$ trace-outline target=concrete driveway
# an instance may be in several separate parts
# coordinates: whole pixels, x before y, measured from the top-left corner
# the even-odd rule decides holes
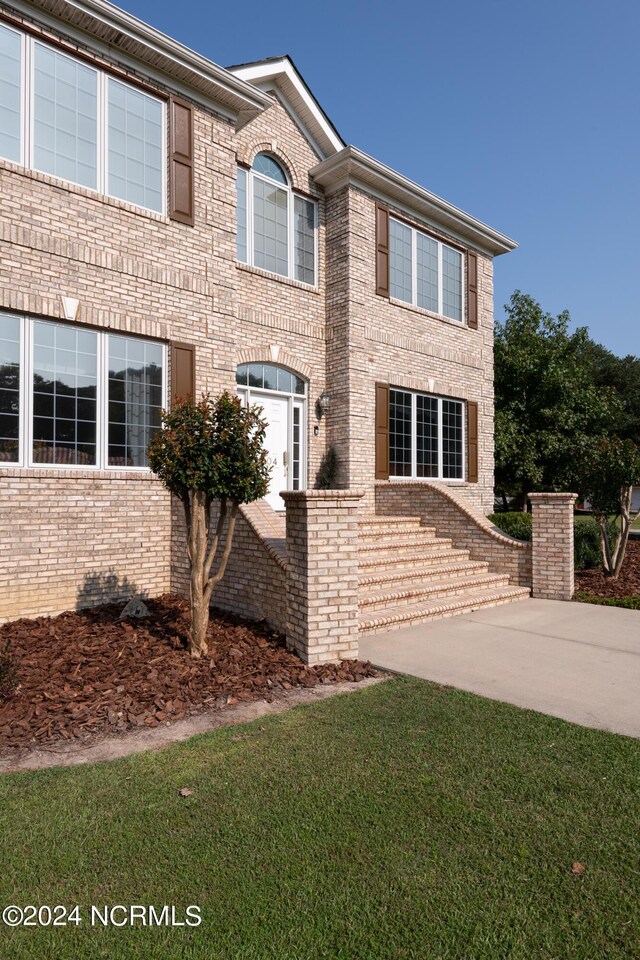
[[[530,599],[426,624],[420,624],[360,638],[360,657],[387,669],[442,683],[589,726],[640,738],[640,611],[577,603]]]

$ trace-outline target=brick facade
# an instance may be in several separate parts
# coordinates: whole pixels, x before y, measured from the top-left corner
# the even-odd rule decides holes
[[[479,402],[479,482],[461,485],[459,493],[484,512],[491,510],[493,475],[492,256],[479,250],[479,323],[477,331],[375,295],[375,196],[355,184],[327,194],[309,173],[322,158],[278,99],[247,122],[235,123],[228,110],[209,104],[193,89],[195,223],[193,227],[1,159],[0,186],[3,214],[0,224],[0,311],[64,321],[63,296],[79,300],[75,323],[95,328],[195,346],[196,392],[234,390],[236,365],[253,361],[282,363],[307,381],[307,474],[301,486],[312,487],[329,442],[338,450],[340,487],[363,488],[366,509],[374,506],[374,382],[378,381]],[[149,474],[37,467],[20,469],[0,464],[0,619],[58,611],[103,599],[134,589],[151,595],[186,587],[180,509]],[[281,160],[295,189],[318,202],[318,286],[312,287],[236,262],[236,171],[265,149]],[[247,513],[239,520],[237,547],[229,574],[215,596],[220,604],[284,624],[284,563],[265,548],[260,524]],[[123,60],[121,69],[165,95],[176,92],[189,101],[189,90],[138,66],[135,71]],[[84,34],[83,53],[100,66],[119,62],[115,41],[107,58]],[[326,387],[331,404],[328,416],[318,419],[314,403]],[[430,223],[427,228],[446,241],[449,232]],[[280,601],[259,599],[276,589]],[[66,31],[45,30],[52,40]],[[35,4],[31,25],[39,20]]]
[[[574,507],[578,495],[569,493],[531,493],[529,497],[532,508],[532,593],[534,597],[544,599],[571,600],[574,592]]]

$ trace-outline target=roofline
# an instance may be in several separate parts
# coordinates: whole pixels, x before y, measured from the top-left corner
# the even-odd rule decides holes
[[[63,6],[106,26],[121,32],[128,38],[165,57],[178,67],[185,69],[214,85],[234,107],[238,113],[248,110],[257,113],[272,105],[272,98],[259,89],[148,24],[106,0],[62,0]],[[55,3],[55,13],[46,0],[30,0],[26,3],[19,0],[7,0],[7,7],[28,12],[32,15],[39,13],[48,14],[67,27],[74,22],[70,17],[68,23],[60,9],[60,3]],[[84,27],[83,32],[91,37],[91,27]],[[112,48],[118,49],[117,43],[111,43]]]
[[[232,71],[253,66],[265,66],[271,64],[277,64],[285,61],[289,63],[302,84],[308,95],[315,105],[317,109],[333,132],[341,146],[346,146],[346,141],[342,137],[333,122],[326,113],[317,99],[294,60],[288,53],[281,56],[265,58],[261,60],[231,66],[226,69]]]
[[[314,180],[331,193],[349,182],[358,181],[388,198],[402,203],[415,212],[423,215],[437,223],[451,228],[462,237],[495,256],[509,252],[517,248],[517,242],[438,196],[350,144],[333,156],[322,161],[309,172]]]
[[[232,66],[228,68],[234,75],[241,74],[250,82],[255,82],[284,73],[301,96],[307,101],[307,105],[323,133],[330,150],[323,149],[324,155],[331,154],[331,150],[338,151],[344,148],[345,142],[320,104],[289,54]]]

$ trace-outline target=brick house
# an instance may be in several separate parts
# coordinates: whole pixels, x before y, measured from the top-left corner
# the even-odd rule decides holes
[[[288,57],[223,69],[102,0],[0,0],[0,491],[0,619],[50,613],[139,592],[154,594],[185,588],[180,512],[146,465],[145,446],[172,397],[231,389],[265,409],[273,471],[269,498],[244,509],[230,572],[216,595],[218,604],[286,626],[292,615],[286,596],[294,553],[285,542],[301,525],[312,552],[322,539],[327,559],[355,537],[335,570],[351,570],[361,630],[454,612],[468,604],[503,602],[529,593],[532,560],[524,547],[500,536],[484,519],[493,502],[493,259],[515,247],[513,241],[343,141]],[[337,451],[339,492],[308,495],[330,444]],[[348,642],[328,652],[345,657],[355,648]],[[291,530],[284,531],[284,490]],[[326,659],[328,647],[308,659]]]

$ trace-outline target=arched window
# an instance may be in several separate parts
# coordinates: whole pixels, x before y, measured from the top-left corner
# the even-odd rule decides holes
[[[251,170],[239,167],[237,178],[237,254],[239,260],[265,270],[312,285],[316,284],[316,254],[317,206],[315,202],[292,192],[285,169],[270,154],[260,153],[255,157]]]

